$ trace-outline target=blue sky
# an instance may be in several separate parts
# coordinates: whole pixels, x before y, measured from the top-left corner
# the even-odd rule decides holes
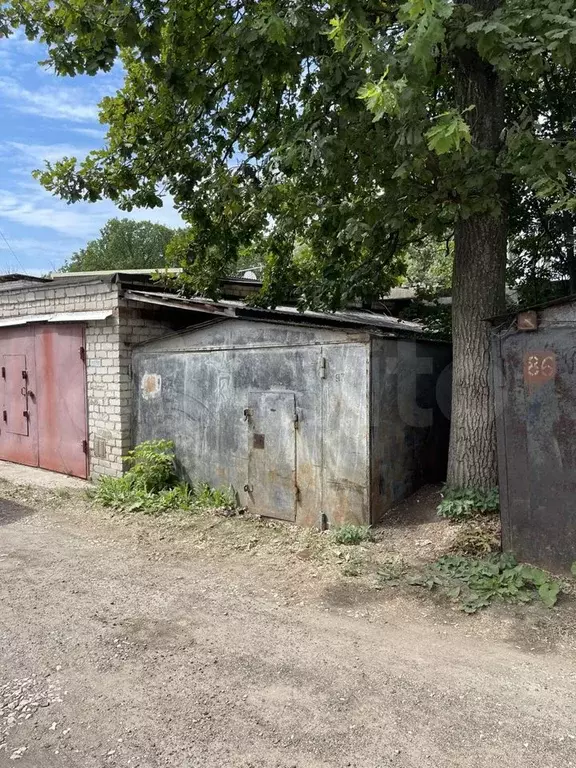
[[[162,209],[136,211],[130,214],[118,211],[111,202],[67,204],[45,191],[31,175],[33,170],[42,166],[44,160],[53,160],[72,155],[80,158],[92,149],[101,147],[106,129],[99,123],[97,105],[103,96],[113,93],[121,83],[121,74],[117,71],[92,77],[61,78],[37,64],[46,56],[40,44],[28,42],[23,35],[18,34],[0,42],[0,273],[25,271],[31,274],[40,274],[59,268],[68,256],[96,236],[105,222],[115,216],[154,220],[176,228],[182,222],[168,200]]]

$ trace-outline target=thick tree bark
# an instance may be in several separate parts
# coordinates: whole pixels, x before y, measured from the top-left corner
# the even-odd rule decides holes
[[[497,486],[496,432],[490,368],[490,326],[486,319],[501,312],[505,305],[505,278],[507,235],[506,194],[502,183],[500,215],[475,214],[458,222],[456,229],[452,293],[453,297],[453,400],[447,484],[456,487],[487,489]],[[501,134],[504,127],[504,86],[491,66],[482,60],[473,49],[464,49],[458,59],[456,82],[456,96],[460,109],[474,104],[474,109],[468,113],[473,145],[479,149],[493,151],[495,160],[501,141]],[[499,5],[499,0],[466,0],[478,11],[490,13]]]

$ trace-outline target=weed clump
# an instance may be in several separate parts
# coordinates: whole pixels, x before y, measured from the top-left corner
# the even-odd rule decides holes
[[[364,542],[373,540],[373,534],[370,526],[349,524],[346,524],[336,527],[330,530],[330,536],[333,541],[338,544],[349,545],[356,545]]]
[[[457,601],[461,609],[468,613],[474,613],[496,601],[512,603],[527,603],[539,598],[549,608],[554,607],[563,585],[541,569],[517,562],[512,555],[504,553],[482,558],[475,558],[453,555],[444,556],[419,573],[408,575],[407,580],[410,585],[426,587],[431,590],[436,590],[453,600]]]
[[[150,514],[159,514],[178,510],[192,512],[201,508],[234,508],[236,504],[232,489],[219,490],[210,488],[207,484],[200,484],[195,488],[189,484],[178,480],[175,470],[174,459],[174,443],[169,440],[155,440],[141,443],[123,457],[129,469],[124,475],[118,478],[102,476],[99,480],[93,495],[96,501],[106,507],[125,512],[141,511]]]
[[[485,492],[477,489],[457,488],[444,488],[443,497],[437,508],[438,515],[453,520],[461,520],[468,519],[480,514],[484,515],[495,514],[499,512],[499,493],[497,488]]]

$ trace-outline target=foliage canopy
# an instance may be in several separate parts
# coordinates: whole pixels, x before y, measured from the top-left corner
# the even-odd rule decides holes
[[[166,263],[166,249],[175,236],[177,231],[157,223],[146,221],[136,221],[125,219],[110,219],[100,231],[100,236],[72,255],[63,267],[63,271],[74,272],[119,269],[152,269],[164,267]]]
[[[106,146],[91,153],[82,164],[67,158],[38,174],[44,186],[70,201],[110,198],[124,208],[161,205],[161,192],[168,191],[192,228],[179,247],[197,287],[215,294],[218,276],[231,268],[240,247],[250,242],[266,261],[266,296],[271,302],[286,281],[297,282],[301,303],[335,307],[356,294],[369,295],[386,290],[403,270],[399,249],[425,234],[443,238],[458,218],[501,208],[503,177],[519,199],[536,196],[548,210],[575,209],[572,169],[576,160],[571,87],[562,93],[566,118],[555,128],[551,123],[558,111],[556,82],[571,82],[576,50],[575,0],[474,0],[469,4],[440,0],[309,2],[298,0],[112,0],[104,5],[85,0],[47,3],[42,0],[14,0],[3,5],[4,32],[23,24],[28,35],[45,40],[51,65],[61,74],[96,73],[121,61],[125,71],[124,87],[101,103],[101,120],[109,124]],[[506,86],[506,123],[497,152],[479,148],[469,139],[475,123],[484,119],[473,103],[457,104],[455,85],[459,63],[474,52],[493,67]],[[306,242],[314,258],[298,262],[293,256],[296,242]]]

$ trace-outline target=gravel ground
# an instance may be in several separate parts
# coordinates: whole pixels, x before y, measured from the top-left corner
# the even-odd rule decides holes
[[[29,767],[216,768],[408,768],[483,767],[562,768],[576,764],[576,666],[569,626],[542,644],[538,627],[560,615],[522,606],[516,613],[485,612],[483,616],[467,617],[425,599],[410,599],[398,592],[373,591],[336,573],[330,560],[319,564],[287,544],[275,528],[261,548],[256,529],[234,540],[232,522],[205,519],[200,530],[149,519],[111,519],[85,502],[75,490],[28,489],[3,482],[0,491],[0,765]]]

